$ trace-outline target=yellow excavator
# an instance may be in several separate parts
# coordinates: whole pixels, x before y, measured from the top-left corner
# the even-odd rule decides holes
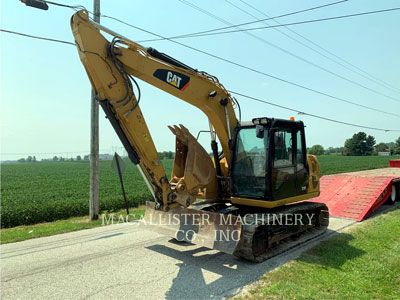
[[[246,122],[236,119],[235,108],[239,105],[216,77],[193,68],[171,57],[152,48],[146,48],[111,30],[91,20],[86,10],[80,10],[71,17],[71,26],[80,58],[85,68],[99,103],[124,146],[130,159],[138,168],[154,198],[146,204],[146,214],[143,222],[152,228],[176,239],[201,245],[238,256],[251,261],[259,262],[324,232],[329,222],[326,204],[303,201],[319,196],[319,165],[316,157],[306,154],[304,124],[300,121],[258,117]],[[135,78],[140,79],[200,109],[208,117],[212,158],[184,125],[168,127],[176,137],[176,151],[171,179],[169,181],[160,159],[140,108],[140,90]],[[104,38],[104,33],[112,36],[111,41]],[[135,95],[133,83],[138,90]],[[218,140],[222,149],[218,150]]]

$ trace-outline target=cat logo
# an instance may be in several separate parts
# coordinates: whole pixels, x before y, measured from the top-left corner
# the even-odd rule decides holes
[[[182,91],[183,91],[189,86],[190,78],[189,76],[170,70],[162,69],[158,69],[154,72],[153,76]]]
[[[166,81],[172,85],[173,85],[178,88],[179,88],[180,84],[182,78],[177,75],[175,75],[171,72],[169,72],[171,71],[167,72],[167,76]]]

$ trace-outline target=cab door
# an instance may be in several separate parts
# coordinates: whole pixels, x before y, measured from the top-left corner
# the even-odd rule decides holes
[[[309,171],[307,166],[306,153],[306,146],[304,132],[304,128],[297,128],[296,131],[296,146],[297,144],[296,155],[295,169],[296,177],[296,195],[306,194],[309,182]]]
[[[283,127],[281,128],[275,128],[271,130],[270,137],[270,162],[271,166],[270,181],[270,193],[273,201],[292,197],[297,195],[295,164],[296,147],[295,138],[296,138],[294,129],[289,127]]]
[[[270,192],[272,200],[278,200],[293,197],[307,193],[308,179],[309,175],[306,160],[306,150],[304,132],[304,127],[299,125],[298,123],[286,123],[281,126],[271,129],[270,138],[270,143],[271,145],[269,163],[271,165],[270,188]]]

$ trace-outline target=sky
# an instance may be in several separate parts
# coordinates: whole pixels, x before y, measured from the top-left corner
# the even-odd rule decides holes
[[[400,114],[400,34],[400,10],[385,13],[306,24],[253,31],[250,35],[244,32],[182,39],[180,42],[274,76],[359,104],[387,112]],[[90,146],[90,84],[75,46],[33,39],[1,32],[1,160],[10,160],[34,155],[39,159],[57,155],[73,157],[89,153]],[[152,47],[173,57],[192,67],[217,76],[227,89],[315,115],[365,126],[400,130],[400,117],[370,110],[339,101],[227,63],[164,40],[142,43],[146,47]],[[164,36],[173,36],[227,26],[224,22],[236,24],[262,19],[263,15],[246,5],[250,4],[268,16],[276,16],[336,1],[304,1],[220,0],[186,1],[202,8],[202,12],[178,0],[164,1],[158,0],[148,1],[102,0],[101,13]],[[208,130],[207,119],[200,110],[139,80],[142,95],[141,108],[158,151],[174,151],[175,140],[167,125],[184,124],[196,137],[198,130]],[[325,148],[341,146],[356,132],[363,131],[375,137],[378,142],[393,142],[400,136],[400,132],[385,132],[359,128],[330,122],[299,114],[237,96],[242,110],[242,122],[257,117],[269,117],[302,120],[306,126],[307,145],[322,144]],[[50,5],[48,12],[26,6],[18,0],[3,0],[1,4],[1,29],[74,42],[69,22],[74,10]],[[399,1],[350,0],[342,3],[303,13],[277,19],[280,24],[399,7]],[[111,153],[122,146],[108,121],[100,110],[100,153]],[[150,39],[155,37],[107,18],[101,18],[101,24],[135,41]],[[92,11],[93,2],[88,0],[60,1],[65,4],[80,4]],[[210,153],[209,134],[202,134],[200,141],[205,148]],[[382,81],[371,80],[359,75],[360,69]],[[350,68],[351,71],[315,52],[310,47]],[[249,28],[277,24],[270,20],[265,23],[249,24]],[[336,57],[343,59],[359,69],[348,66]],[[332,54],[325,52],[315,45],[322,47]]]

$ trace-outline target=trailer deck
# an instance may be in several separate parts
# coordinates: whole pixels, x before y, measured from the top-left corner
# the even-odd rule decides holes
[[[396,184],[400,184],[400,167],[397,167],[397,164],[390,162],[393,167],[378,169],[330,175],[324,176],[320,178],[320,196],[312,200],[315,202],[320,202],[324,203],[328,206],[330,216],[354,220],[359,222],[363,220],[367,217],[381,205],[386,202],[388,198],[392,193],[392,189]]]

